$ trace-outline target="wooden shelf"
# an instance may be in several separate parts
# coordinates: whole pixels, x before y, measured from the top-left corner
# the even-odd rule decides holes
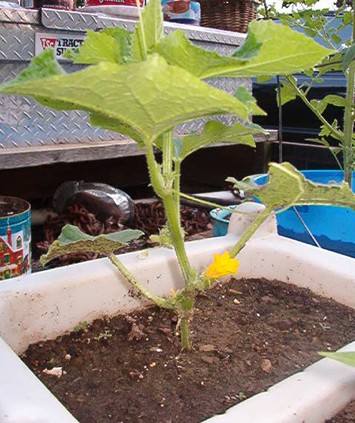
[[[7,149],[0,149],[0,170],[22,168],[59,163],[70,163],[87,161],[111,159],[130,156],[144,155],[144,150],[139,148],[137,144],[131,140],[127,139],[125,140],[98,142],[96,143],[64,144],[49,146],[41,146],[23,147]],[[255,135],[255,143],[277,140],[277,131],[271,131],[264,135]],[[234,145],[230,143],[226,144],[223,143],[219,144],[215,144],[207,148],[214,148],[223,146]]]

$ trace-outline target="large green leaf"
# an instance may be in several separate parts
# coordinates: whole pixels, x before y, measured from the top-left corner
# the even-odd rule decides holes
[[[252,21],[249,26],[248,35],[251,34],[261,45],[258,55],[247,62],[242,63],[233,71],[222,72],[227,76],[239,76],[243,77],[290,74],[302,71],[310,68],[320,62],[333,51],[318,44],[312,39],[285,26],[269,21]]]
[[[144,148],[144,142],[140,134],[133,129],[132,127],[125,125],[121,123],[116,119],[112,119],[107,116],[96,113],[90,113],[90,121],[91,125],[100,127],[100,128],[126,135],[135,140],[140,148]]]
[[[257,56],[262,45],[262,41],[258,40],[255,33],[250,31],[245,41],[235,52],[233,56],[241,60],[249,60],[256,56]]]
[[[26,69],[19,73],[19,75],[13,80],[7,83],[0,85],[0,93],[3,87],[4,89],[3,93],[10,92],[15,93],[15,88],[11,88],[12,86],[17,87],[26,86],[30,81],[39,82],[37,90],[39,94],[39,88],[43,88],[43,84],[39,81],[61,78],[65,78],[66,73],[56,60],[53,49],[47,48],[39,56],[34,58]],[[51,96],[42,98],[41,104],[60,110],[75,110],[76,106],[69,100],[61,100],[57,99],[53,100]],[[10,91],[5,91],[7,86]]]
[[[343,53],[344,52],[338,52],[330,56],[325,58],[317,67],[318,76],[322,76],[324,74],[331,71],[342,71]]]
[[[234,95],[235,98],[239,100],[248,107],[249,113],[249,114],[254,115],[266,115],[266,114],[257,104],[256,100],[250,92],[244,85],[240,85],[237,89]]]
[[[289,163],[276,164],[272,162],[269,167],[268,180],[263,186],[256,186],[256,184],[249,181],[243,181],[241,186],[238,181],[228,178],[229,182],[233,182],[238,187],[242,186],[245,190],[259,198],[262,203],[268,208],[273,209],[288,208],[295,205],[331,205],[351,208],[355,210],[355,196],[352,192],[347,183],[343,182],[340,184],[317,184],[308,180],[294,167]]]
[[[197,77],[202,79],[217,75],[229,70],[233,70],[247,60],[251,60],[246,58],[236,58],[220,55],[215,52],[206,50],[193,45],[182,30],[177,30],[166,35],[156,47],[155,51],[165,58],[169,63],[185,69]]]
[[[41,262],[43,266],[50,261],[60,256],[72,253],[77,253],[90,252],[108,255],[121,248],[129,242],[142,236],[143,232],[142,231],[129,229],[109,234],[103,234],[95,237],[84,233],[77,227],[72,225],[65,225],[62,229],[60,236],[58,238],[50,247],[47,254],[41,257]]]
[[[139,140],[150,142],[160,134],[186,121],[206,116],[218,114],[235,114],[246,120],[248,119],[248,106],[232,96],[201,81],[184,70],[175,66],[168,65],[164,59],[155,54],[145,61],[123,65],[118,65],[107,62],[92,66],[78,72],[69,74],[42,75],[38,78],[37,73],[27,72],[27,79],[22,74],[14,80],[0,86],[0,92],[31,96],[41,103],[57,109],[79,109],[107,118],[132,129],[132,133],[138,134]],[[48,52],[45,59],[41,65],[46,66],[48,62]],[[35,59],[41,62],[42,56]],[[51,61],[55,59],[52,54]]]
[[[139,60],[145,60],[149,52],[153,49],[163,36],[163,17],[161,4],[160,0],[150,0],[142,14],[141,20],[137,24],[133,36],[132,54],[134,59]]]
[[[310,100],[311,105],[313,106],[315,110],[319,112],[321,114],[323,114],[326,109],[328,105],[331,105],[344,108],[346,105],[346,99],[343,97],[335,95],[327,95],[321,100],[316,100],[314,99]]]
[[[116,28],[109,28],[99,32],[87,31],[87,37],[79,49],[74,53],[73,62],[77,64],[97,64],[101,62],[108,62],[121,64],[125,63],[130,51],[131,33],[122,28],[114,27]]]
[[[267,183],[258,190],[257,196],[266,206],[274,209],[282,207],[288,207],[298,202],[304,191],[303,180],[304,179],[295,168],[287,163],[280,164],[272,163],[269,168],[269,178]]]
[[[65,71],[54,58],[54,51],[51,49],[45,49],[41,55],[35,58],[31,61],[29,66],[25,69],[16,77],[15,81],[20,82],[35,79],[39,79],[46,78],[54,76],[67,74]]]
[[[346,99],[343,97],[336,95],[331,95],[331,94],[324,97],[323,102],[327,104],[327,105],[329,104],[338,107],[345,107],[346,103]]]
[[[244,77],[289,74],[302,71],[311,68],[334,51],[325,48],[303,34],[293,31],[289,27],[269,21],[253,21],[249,26],[248,35],[244,44],[234,53],[233,57],[222,56],[214,52],[210,52],[195,46],[189,41],[182,31],[175,31],[163,39],[156,47],[156,51],[167,59],[169,63],[185,68],[196,76],[203,78],[218,76],[240,76]]]
[[[281,105],[284,105],[291,101],[292,101],[297,98],[297,93],[295,89],[289,81],[285,80],[286,81],[282,81],[281,90],[280,89],[281,97]],[[291,77],[295,84],[297,84],[296,80],[293,76],[289,76]],[[279,99],[275,92],[277,103],[279,103]]]
[[[355,367],[355,352],[321,352],[320,355],[325,357],[334,359],[345,364]]]
[[[246,145],[251,147],[255,147],[255,144],[253,136],[254,133],[260,133],[264,132],[262,128],[257,125],[244,126],[238,123],[231,126],[226,126],[219,122],[215,121],[211,121],[206,123],[204,130],[201,134],[194,134],[186,136],[182,139],[182,147],[179,159],[182,160],[194,152],[206,146],[218,143],[232,143]]]

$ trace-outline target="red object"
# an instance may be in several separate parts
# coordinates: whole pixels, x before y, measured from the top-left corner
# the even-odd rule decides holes
[[[45,8],[57,9],[68,10],[73,10],[74,8],[74,0],[43,0],[42,3],[42,7]]]
[[[137,6],[136,1],[137,0],[87,0],[86,2],[86,6],[133,6]],[[143,6],[144,2],[144,0],[139,0],[141,8]]]

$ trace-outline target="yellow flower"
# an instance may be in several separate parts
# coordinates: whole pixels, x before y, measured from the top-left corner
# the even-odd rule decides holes
[[[207,278],[212,279],[216,279],[228,275],[235,274],[238,270],[240,264],[238,260],[234,258],[231,258],[229,252],[227,251],[221,255],[219,254],[215,254],[213,263],[207,268],[205,274]]]

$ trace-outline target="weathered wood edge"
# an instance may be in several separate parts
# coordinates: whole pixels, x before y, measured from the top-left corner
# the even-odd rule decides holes
[[[134,141],[127,139],[126,140],[91,143],[72,144],[68,145],[64,144],[49,146],[41,146],[23,147],[7,149],[0,149],[0,170],[30,167],[56,163],[70,163],[87,161],[111,159],[130,156],[136,156],[144,154],[144,150],[139,148]],[[259,134],[254,137],[256,143],[277,140],[277,131],[270,131],[266,134]],[[235,145],[228,143],[215,144],[207,148]]]

